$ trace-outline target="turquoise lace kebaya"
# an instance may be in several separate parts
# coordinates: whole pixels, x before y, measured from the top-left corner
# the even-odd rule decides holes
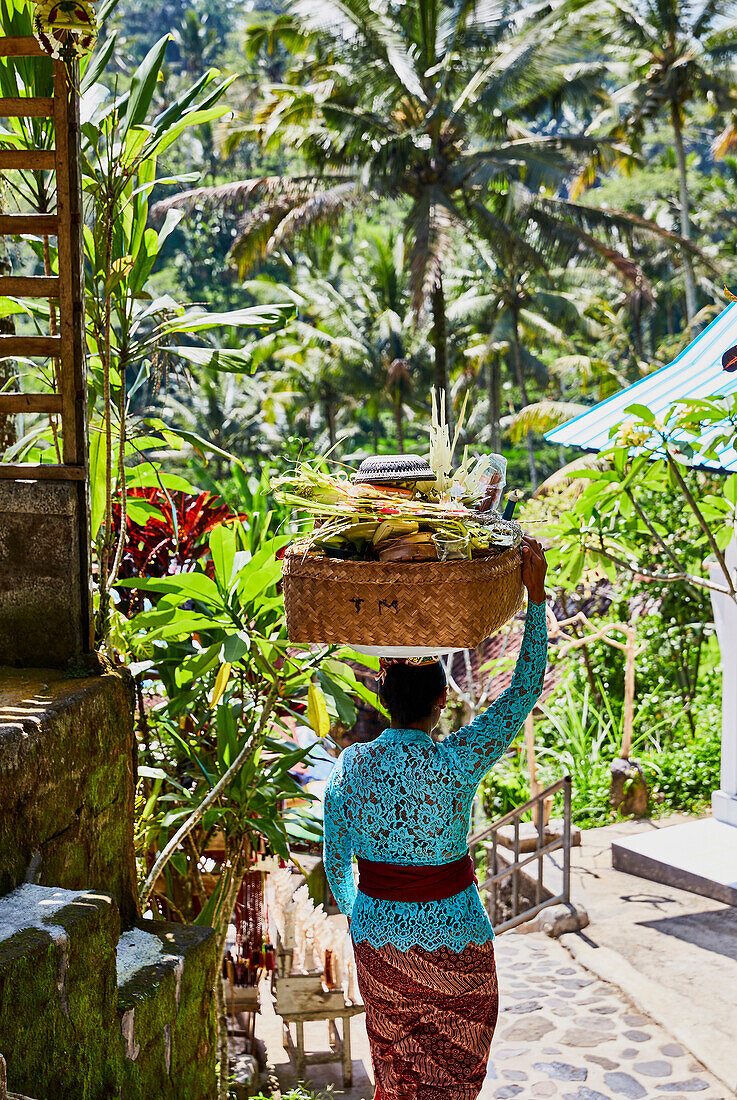
[[[547,658],[545,603],[528,605],[524,637],[511,685],[491,706],[468,725],[438,742],[422,731],[410,729],[387,729],[373,742],[348,746],[340,755],[326,787],[324,802],[324,861],[329,885],[342,912],[350,917],[353,941],[366,941],[378,948],[389,943],[404,951],[415,945],[431,950],[444,946],[459,952],[470,942],[481,944],[493,938],[493,930],[475,884],[449,899],[429,902],[398,902],[372,899],[355,888],[352,854],[374,861],[415,866],[453,862],[466,854],[472,802],[480,781],[507,748],[541,693]]]

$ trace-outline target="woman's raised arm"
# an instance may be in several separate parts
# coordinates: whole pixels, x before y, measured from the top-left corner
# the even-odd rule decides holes
[[[523,580],[528,591],[528,606],[523,641],[511,685],[490,707],[471,722],[442,741],[443,750],[455,755],[457,764],[476,785],[506,750],[541,694],[547,662],[547,634],[544,580],[546,568],[544,553],[536,540],[525,539],[522,547],[523,557]]]

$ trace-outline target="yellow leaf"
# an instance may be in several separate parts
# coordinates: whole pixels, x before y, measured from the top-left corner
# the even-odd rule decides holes
[[[231,674],[232,664],[227,662],[222,663],[217,675],[213,689],[210,704],[213,709],[216,706],[222,697],[226,688]]]
[[[325,698],[320,686],[313,682],[309,684],[308,693],[307,718],[310,725],[319,738],[323,738],[328,735],[330,728],[330,721]]]

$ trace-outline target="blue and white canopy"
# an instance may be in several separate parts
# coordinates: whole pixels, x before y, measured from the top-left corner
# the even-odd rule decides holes
[[[722,369],[722,354],[737,343],[737,303],[732,303],[707,328],[702,331],[674,361],[600,403],[566,423],[546,433],[545,439],[555,444],[599,451],[611,445],[610,429],[632,418],[624,411],[633,404],[645,405],[658,419],[662,417],[671,405],[681,400],[725,396],[737,392],[737,372],[729,373]],[[737,470],[737,452],[730,448],[720,451],[719,461],[700,461],[699,465],[728,470]]]

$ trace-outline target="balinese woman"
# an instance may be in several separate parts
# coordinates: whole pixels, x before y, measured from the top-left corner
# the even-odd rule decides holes
[[[325,863],[328,880],[340,909],[349,919],[376,1083],[375,1100],[476,1100],[482,1087],[498,1011],[498,992],[493,945],[493,930],[479,895],[467,843],[472,801],[481,780],[507,748],[540,695],[546,666],[545,556],[536,540],[524,539],[522,576],[528,595],[525,633],[512,683],[496,702],[468,725],[437,742],[431,735],[446,704],[445,676],[439,661],[425,665],[389,662],[380,691],[392,723],[373,743],[351,745],[341,753],[327,786],[324,805]],[[356,854],[360,880],[356,891],[352,863]]]

